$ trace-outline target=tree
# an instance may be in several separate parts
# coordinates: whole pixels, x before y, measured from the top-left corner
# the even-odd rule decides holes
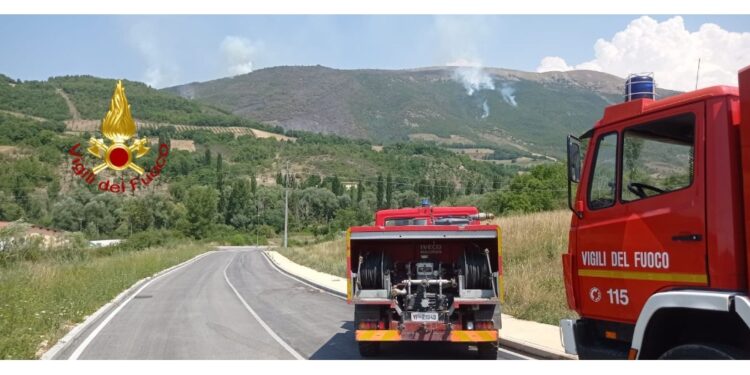
[[[225,223],[240,228],[245,228],[247,223],[245,219],[237,219],[237,216],[242,215],[246,217],[251,217],[252,213],[250,209],[251,197],[251,192],[245,179],[237,179],[232,185],[231,192],[228,199],[225,214]]]
[[[382,209],[384,206],[384,185],[383,176],[380,174],[378,174],[376,190],[376,203],[377,209]]]
[[[364,188],[363,181],[360,179],[357,184],[356,201],[358,204],[362,199]]]
[[[226,209],[226,204],[225,187],[223,167],[223,159],[221,154],[219,153],[216,160],[216,189],[218,192],[218,204],[217,209],[220,214],[224,213]]]
[[[302,188],[316,187],[320,186],[321,182],[321,179],[319,175],[315,174],[313,174],[308,177],[303,184]]]
[[[391,173],[388,173],[386,181],[386,190],[385,207],[390,208],[393,206],[393,182]]]
[[[208,166],[209,165],[211,164],[211,152],[209,148],[206,148],[204,154],[204,164]]]
[[[217,213],[217,191],[207,186],[193,186],[187,191],[185,205],[187,210],[186,214],[186,218],[188,225],[185,229],[185,234],[199,239],[204,238],[210,234],[214,225],[214,219]]]
[[[257,189],[257,181],[256,176],[254,172],[252,172],[250,176],[251,184],[251,193],[254,195],[256,195]]]
[[[410,207],[417,207],[419,204],[419,197],[417,193],[411,190],[407,190],[405,191],[400,191],[395,193],[395,200],[399,208]]]

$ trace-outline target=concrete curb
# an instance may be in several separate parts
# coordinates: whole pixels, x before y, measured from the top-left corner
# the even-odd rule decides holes
[[[577,357],[563,352],[553,351],[543,346],[534,344],[534,343],[514,338],[502,337],[499,340],[500,345],[537,357],[546,359],[565,360],[577,359]],[[317,282],[294,273],[288,269],[274,258],[278,257],[282,257],[291,263],[296,264],[284,256],[273,250],[264,250],[262,253],[266,259],[270,261],[279,271],[291,277],[302,281],[327,292],[341,297],[346,298],[347,293],[327,287]],[[507,315],[503,314],[504,318]]]
[[[108,312],[123,302],[128,296],[139,288],[146,282],[154,278],[195,261],[216,251],[212,250],[198,255],[185,261],[137,281],[130,287],[119,294],[109,302],[104,305],[95,312],[87,317],[84,321],[78,324],[73,328],[53,346],[41,355],[39,359],[44,360],[53,360],[56,355],[74,341],[90,326]]]

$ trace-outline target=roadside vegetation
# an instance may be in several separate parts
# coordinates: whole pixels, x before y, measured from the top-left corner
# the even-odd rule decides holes
[[[503,312],[522,319],[557,325],[561,318],[574,316],[574,312],[568,310],[566,302],[562,274],[561,254],[567,250],[567,236],[570,220],[570,212],[560,210],[556,211],[514,215],[497,219],[492,222],[502,228],[503,264],[505,287],[505,301]],[[314,245],[276,249],[283,255],[295,262],[323,272],[345,277],[346,267],[346,248],[344,237]]]
[[[186,240],[178,234],[160,231],[139,234],[120,245],[102,248],[89,248],[81,236],[72,236],[56,246],[45,246],[39,237],[21,237],[17,232],[23,228],[6,228],[0,231],[0,243],[4,244],[0,256],[0,359],[32,359],[38,357],[53,345],[73,327],[138,280],[191,258],[211,248],[206,244]]]

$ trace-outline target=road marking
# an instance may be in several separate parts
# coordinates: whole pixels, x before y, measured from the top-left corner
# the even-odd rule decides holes
[[[166,271],[148,281],[143,285],[134,293],[132,294],[108,315],[76,349],[68,359],[69,360],[77,360],[83,352],[92,341],[124,306],[128,304],[131,300],[152,283],[157,280],[175,271],[193,263],[198,260],[206,256],[216,252],[207,252],[205,253],[193,258]]]
[[[262,255],[271,267],[281,274],[293,280],[324,293],[328,294],[332,296],[340,299],[346,301],[346,297],[341,296],[311,284],[297,277],[293,276],[289,274],[285,271],[281,269],[270,260],[268,255],[262,250],[261,251]]]
[[[226,282],[244,306],[272,338],[291,354],[296,360],[304,360],[306,359],[302,356],[289,345],[271,329],[249,305],[229,280],[227,273],[227,269],[235,260],[237,256],[236,254],[224,269],[223,274]]]

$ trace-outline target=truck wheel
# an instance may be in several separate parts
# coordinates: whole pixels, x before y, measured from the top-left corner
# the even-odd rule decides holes
[[[476,346],[478,346],[478,353],[479,359],[486,360],[496,360],[498,353],[498,347],[497,343],[480,343]]]
[[[378,355],[380,351],[380,342],[363,342],[358,342],[359,348],[359,352],[362,357],[374,357]]]
[[[671,360],[681,360],[690,359],[697,360],[701,359],[714,360],[721,360],[744,359],[748,359],[748,354],[736,348],[730,346],[714,344],[685,344],[673,348],[662,354],[658,359]]]

